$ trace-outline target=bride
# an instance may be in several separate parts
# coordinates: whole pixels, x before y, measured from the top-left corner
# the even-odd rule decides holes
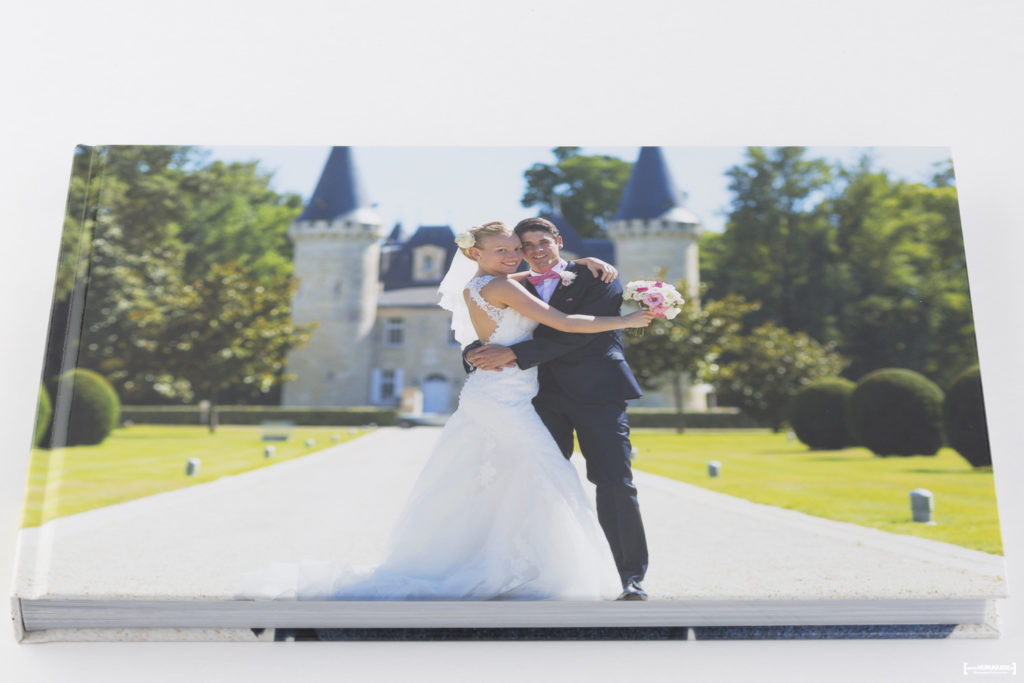
[[[564,456],[531,405],[538,388],[536,368],[509,367],[498,371],[471,373],[463,387],[456,412],[450,417],[390,536],[385,560],[374,569],[361,571],[328,563],[307,563],[292,572],[287,591],[267,573],[251,573],[244,578],[241,597],[292,597],[300,599],[368,600],[614,599],[622,587],[609,547],[575,469]],[[565,315],[532,295],[512,277],[523,258],[520,240],[506,225],[495,221],[472,229],[457,238],[461,248],[441,286],[442,306],[452,311],[456,339],[464,346],[473,341],[510,345],[530,338],[538,322],[566,332],[590,333],[647,326],[652,318],[647,310],[620,317]]]

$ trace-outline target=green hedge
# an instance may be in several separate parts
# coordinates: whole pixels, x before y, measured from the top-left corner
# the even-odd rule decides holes
[[[631,408],[626,411],[631,428],[675,428],[682,426],[687,429],[738,429],[765,428],[770,425],[759,422],[737,409],[722,409],[706,412],[685,412],[680,426],[680,416],[672,408]]]
[[[854,444],[849,423],[848,401],[856,385],[851,381],[841,378],[827,378],[814,381],[801,388],[796,394],[790,408],[790,423],[797,438],[812,449],[819,450],[832,450],[841,449]]]
[[[974,467],[992,465],[980,371],[977,365],[956,377],[947,391],[943,408],[947,436],[952,447],[956,450]]]
[[[878,455],[887,456],[935,455],[943,443],[942,419],[943,393],[940,388],[921,374],[911,370],[887,368],[874,371],[861,378],[850,398],[851,423],[859,443]]]
[[[82,368],[76,368],[65,373],[58,378],[56,385],[58,391],[63,391],[65,386],[70,385],[70,398],[66,426],[67,431],[62,440],[51,432],[51,447],[86,445],[100,444],[119,423],[120,401],[114,389],[106,379],[94,371]]]
[[[40,387],[37,403],[37,409],[33,441],[33,446],[39,446],[44,436],[48,431],[50,420],[52,416],[52,405],[47,391],[44,385]]]
[[[315,408],[263,406],[218,406],[218,420],[220,425],[258,425],[265,421],[289,421],[302,426],[359,426],[373,423],[383,427],[396,424],[397,411],[393,409],[372,407],[319,407]],[[199,407],[194,405],[182,406],[126,406],[122,408],[122,420],[126,422],[145,424],[204,425]]]

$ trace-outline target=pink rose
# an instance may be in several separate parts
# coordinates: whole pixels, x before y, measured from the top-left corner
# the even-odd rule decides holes
[[[656,307],[663,305],[665,301],[664,295],[659,292],[649,292],[643,296],[642,300],[643,304],[647,306],[653,310]]]
[[[663,302],[655,306],[650,307],[650,310],[656,317],[663,318],[667,315],[666,314],[670,307],[667,303]]]

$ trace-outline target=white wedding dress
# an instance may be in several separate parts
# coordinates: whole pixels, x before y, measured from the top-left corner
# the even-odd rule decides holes
[[[531,404],[538,388],[536,367],[526,370],[515,368],[471,373],[462,388],[458,409],[448,420],[434,450],[419,477],[391,535],[385,560],[377,567],[361,571],[331,562],[306,562],[301,565],[248,574],[240,597],[354,600],[465,600],[526,599],[594,600],[615,598],[622,589],[609,547],[574,467],[564,458]],[[537,323],[510,308],[498,309],[487,303],[478,292],[492,277],[486,275],[469,281],[470,296],[498,325],[487,343],[510,345],[530,338]]]

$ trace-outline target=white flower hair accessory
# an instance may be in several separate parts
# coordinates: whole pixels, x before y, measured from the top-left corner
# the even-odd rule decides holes
[[[467,231],[457,234],[456,236],[454,242],[461,248],[466,249],[474,246],[476,242],[475,237],[471,232]]]
[[[564,286],[568,286],[574,281],[577,276],[576,272],[566,271],[562,271],[559,276],[561,280],[561,284]]]

